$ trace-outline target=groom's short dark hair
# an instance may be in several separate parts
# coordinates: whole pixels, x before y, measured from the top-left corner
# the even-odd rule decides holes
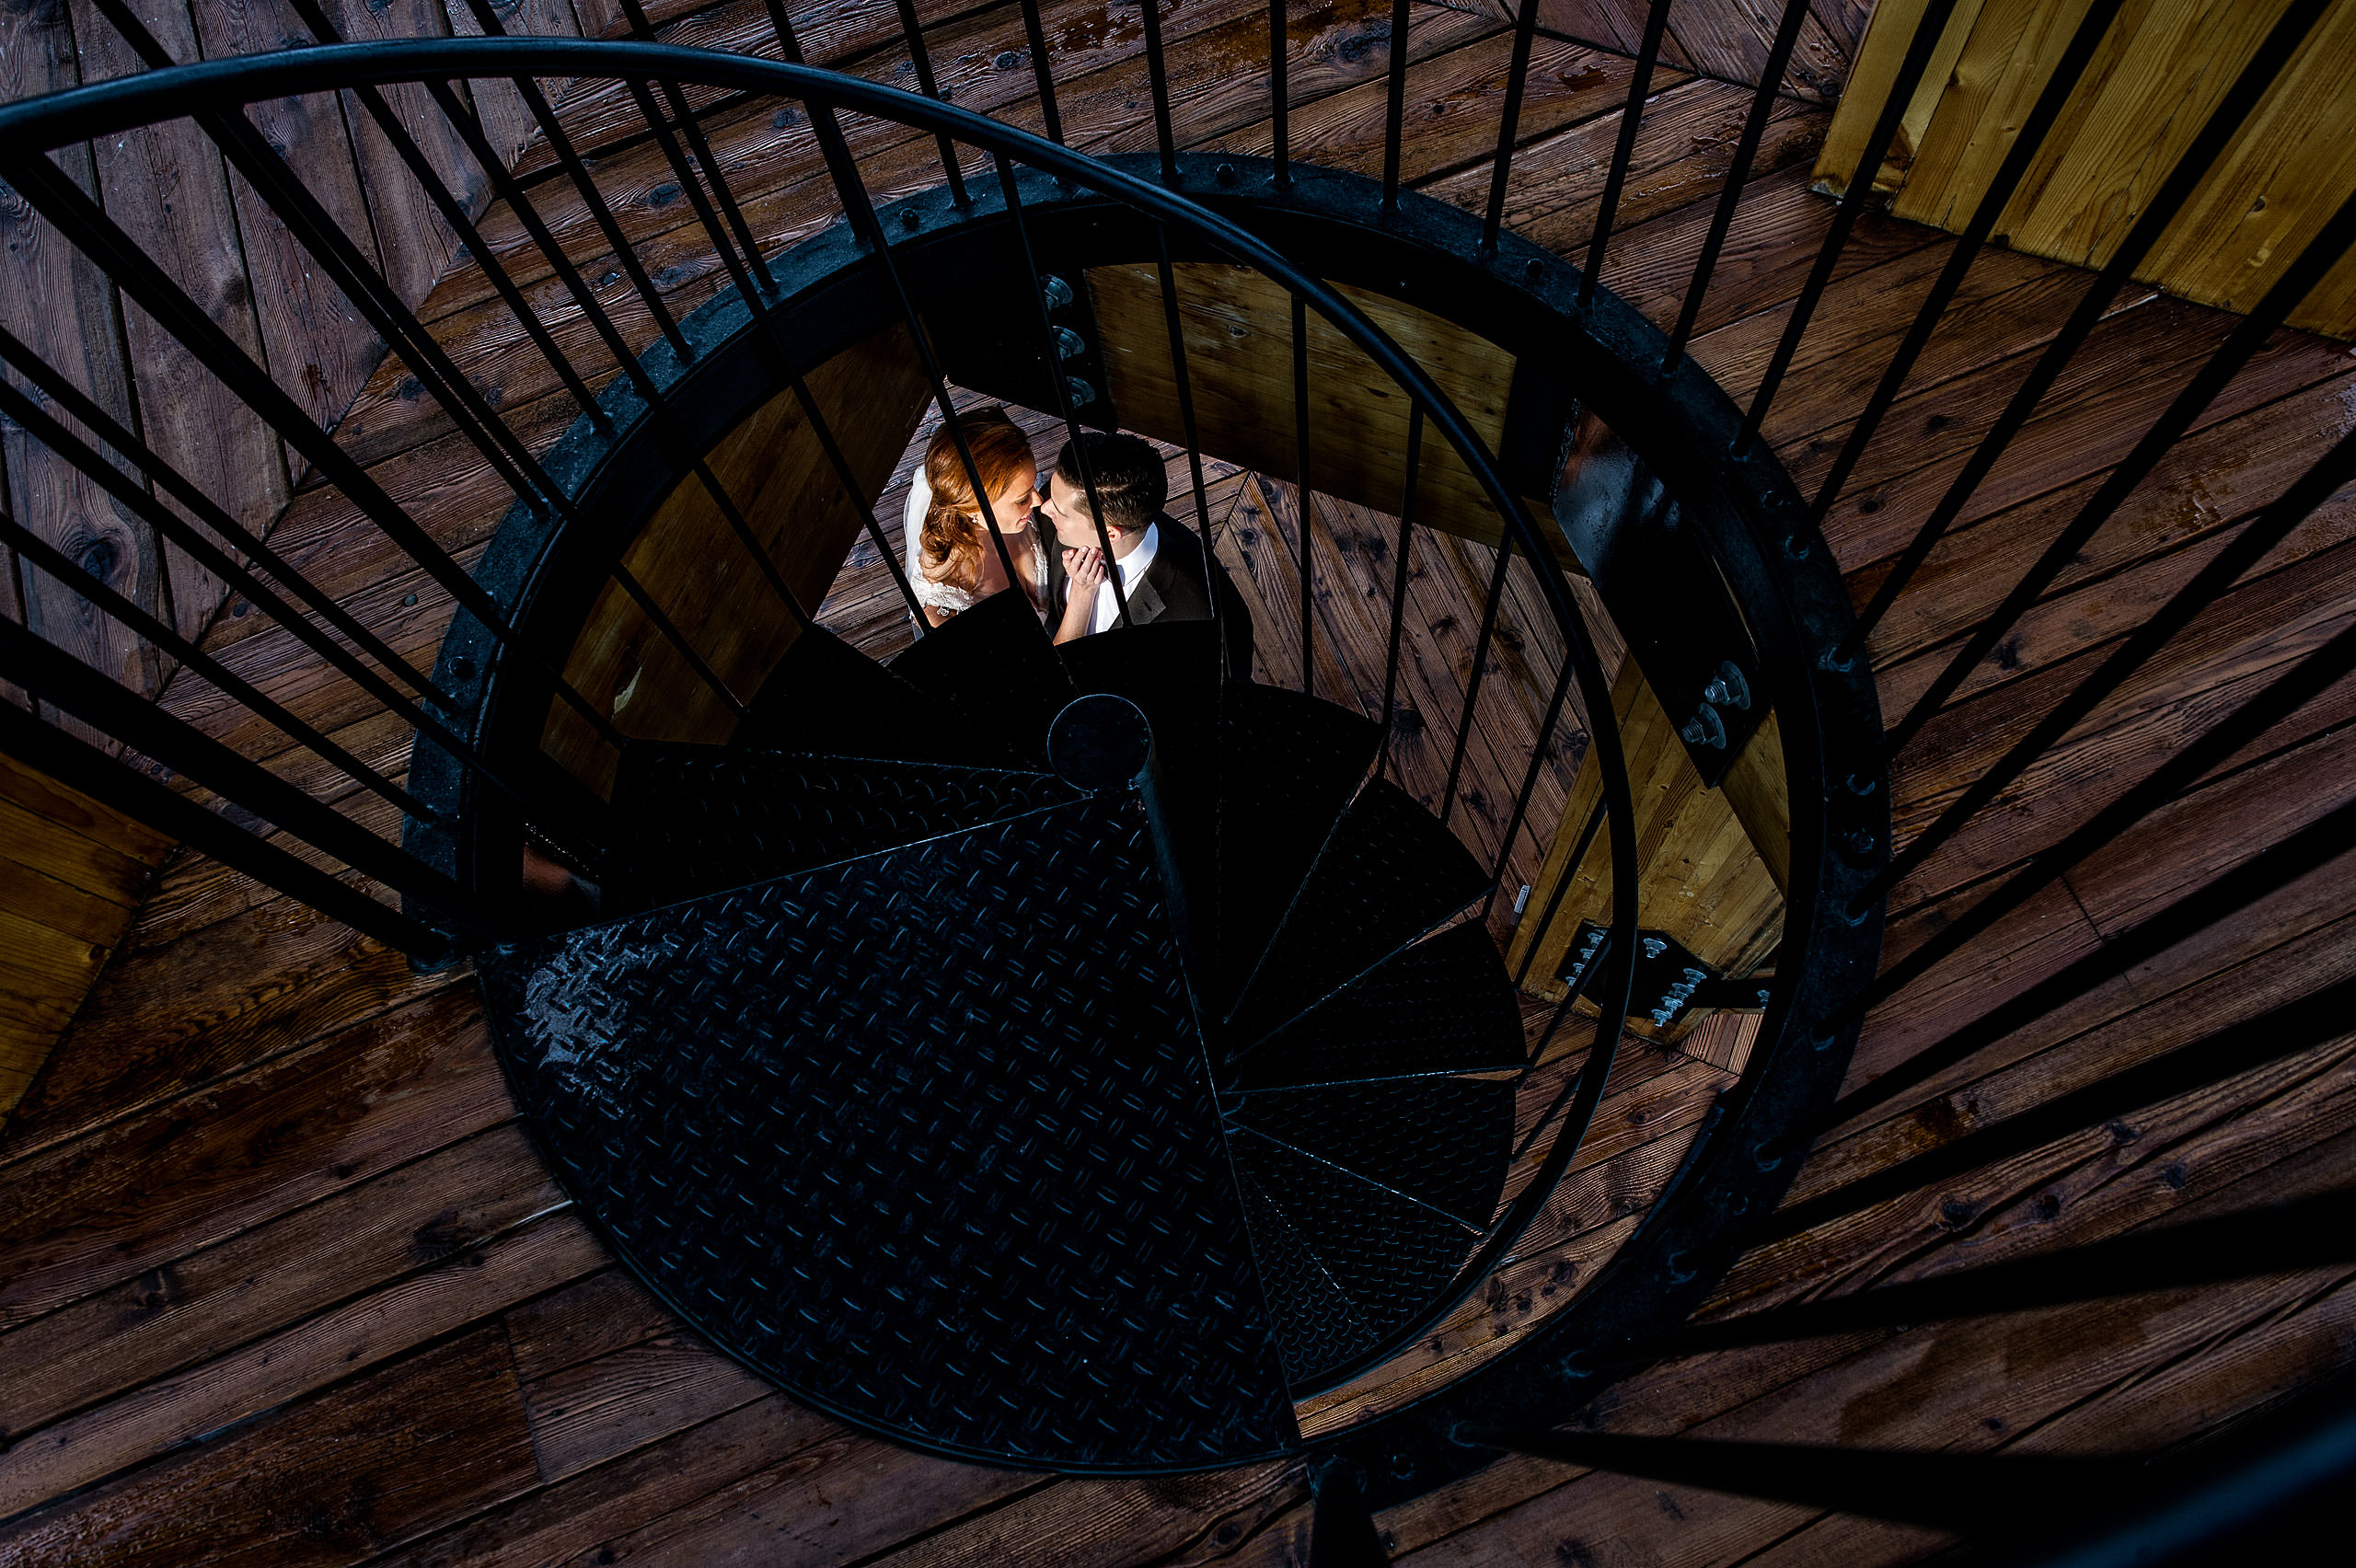
[[[1083,471],[1075,444],[1067,443],[1057,460],[1056,474],[1085,494],[1088,477],[1092,477],[1097,508],[1107,529],[1140,531],[1159,514],[1167,498],[1168,483],[1164,460],[1149,442],[1126,432],[1083,432],[1080,440],[1085,446],[1088,468]]]

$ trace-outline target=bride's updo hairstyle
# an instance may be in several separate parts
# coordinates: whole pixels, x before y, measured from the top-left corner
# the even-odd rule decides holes
[[[968,589],[978,583],[987,540],[988,501],[976,499],[952,431],[945,424],[931,439],[927,451],[925,470],[931,499],[921,526],[921,549],[928,574]],[[999,407],[962,414],[956,421],[990,496],[1002,493],[1034,459],[1028,438]]]

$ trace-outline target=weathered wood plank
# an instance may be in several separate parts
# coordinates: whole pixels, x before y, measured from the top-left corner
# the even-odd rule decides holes
[[[1745,88],[1703,79],[1668,89],[1646,105],[1614,225],[1634,224],[1715,194],[1730,162],[1753,96]],[[1566,256],[1588,239],[1618,135],[1619,115],[1611,114],[1591,120],[1526,147],[1515,159],[1504,222],[1519,236]],[[1754,167],[1763,175],[1812,156],[1826,124],[1824,111],[1779,99],[1759,148]],[[1476,168],[1426,185],[1426,193],[1476,211],[1485,210],[1489,179]]]
[[[603,1263],[606,1256],[582,1222],[568,1212],[546,1216],[341,1306],[17,1439],[0,1464],[0,1505],[16,1511],[89,1484],[221,1428],[307,1394],[497,1313],[504,1306]],[[337,1475],[340,1482],[365,1487],[376,1479],[369,1469]],[[484,1502],[536,1477],[529,1471],[495,1491],[476,1495]],[[500,1341],[496,1324],[479,1332]]]
[[[637,1527],[780,1463],[836,1431],[831,1424],[773,1395],[553,1486],[533,1488],[384,1560],[387,1568],[539,1568],[549,1563],[595,1560],[608,1553]]]
[[[525,1396],[541,1481],[557,1482],[690,1426],[770,1396],[771,1386],[694,1334],[681,1332],[648,1339],[526,1383]]]
[[[173,1259],[144,1274],[0,1335],[0,1403],[18,1437],[66,1413],[157,1378],[410,1271],[447,1260],[564,1201],[517,1127],[509,1126],[471,1137],[212,1246]]]
[[[0,323],[120,422],[132,423],[132,393],[123,365],[121,308],[111,284],[90,260],[47,225],[14,188],[0,184],[0,226],[5,226],[10,264],[0,270]],[[151,529],[117,511],[109,496],[70,464],[10,420],[0,425],[0,455],[11,516],[144,608],[164,607],[158,545]],[[160,677],[149,648],[70,590],[35,569],[21,571],[24,623],[48,640],[135,689],[152,690]],[[65,0],[0,12],[0,97],[29,97],[80,85],[75,16]],[[75,145],[54,156],[56,163],[87,194],[98,191],[97,177],[87,145]]]
[[[236,201],[221,155],[192,121],[182,119],[145,127],[93,144],[98,192],[106,212],[225,333],[258,364],[283,375],[289,367],[271,365],[255,280],[249,276]],[[149,315],[128,305],[122,313],[126,347],[144,443],[246,525],[260,527],[278,513],[290,491],[285,458],[276,435]],[[185,636],[198,636],[221,602],[223,583],[191,557],[157,547],[169,623]],[[144,67],[127,42],[90,9],[77,20],[75,37],[87,77],[117,76]],[[154,0],[133,0],[133,8],[173,60],[193,60],[200,54],[189,9]]]
[[[2229,319],[2163,297],[2110,317],[2093,331],[1957,519],[1966,524],[2108,467],[2126,455],[2230,329]],[[1823,526],[1829,537],[1842,540],[1848,559],[1870,559],[1900,549],[1946,490],[2028,370],[2025,354],[1899,398]],[[2197,432],[2342,374],[2346,354],[2324,340],[2284,331],[2269,341],[2193,423]],[[1803,492],[1812,492],[1831,463],[1831,452],[1800,449],[1783,454]]]
[[[0,1297],[0,1322],[12,1326],[173,1261],[269,1217],[512,1115],[472,987],[445,992],[237,1077],[162,1104],[66,1144],[29,1154],[5,1168],[12,1202],[0,1222],[0,1256],[7,1260]]]
[[[512,1309],[504,1320],[519,1378],[526,1386],[580,1363],[659,1336],[684,1332],[680,1323],[625,1269],[617,1267],[595,1274],[570,1286]]]
[[[11,1120],[7,1147],[11,1158],[29,1156],[81,1132],[308,1040],[456,984],[458,974],[417,975],[405,957],[282,898],[164,948],[137,950],[117,953],[85,1010]]]
[[[0,1554],[25,1564],[74,1563],[79,1568],[269,1561],[291,1566],[340,1564],[396,1545],[529,1482],[533,1469],[521,1405],[502,1339],[494,1326],[410,1359],[93,1493],[31,1516],[0,1531]]]

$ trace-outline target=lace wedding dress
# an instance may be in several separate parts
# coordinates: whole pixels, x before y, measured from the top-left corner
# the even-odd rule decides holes
[[[971,608],[983,595],[952,583],[929,580],[924,574],[921,538],[923,521],[930,502],[932,490],[921,467],[914,474],[904,518],[905,559],[910,584],[918,604],[950,615]],[[1031,583],[1045,584],[1047,580],[1046,551],[1034,530],[1018,541],[1009,539],[1010,549],[1018,552],[1027,547],[1031,556]]]

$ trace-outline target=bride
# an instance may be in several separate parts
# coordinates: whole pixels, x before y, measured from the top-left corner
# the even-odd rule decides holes
[[[949,426],[944,425],[930,440],[923,466],[913,480],[907,516],[907,558],[912,567],[911,584],[930,627],[935,627],[1011,585],[990,527],[1002,536],[1020,586],[1036,611],[1044,605],[1047,580],[1046,548],[1033,521],[1039,472],[1027,438],[999,408],[961,414],[955,421],[988,493],[988,523],[976,502],[970,478]]]

